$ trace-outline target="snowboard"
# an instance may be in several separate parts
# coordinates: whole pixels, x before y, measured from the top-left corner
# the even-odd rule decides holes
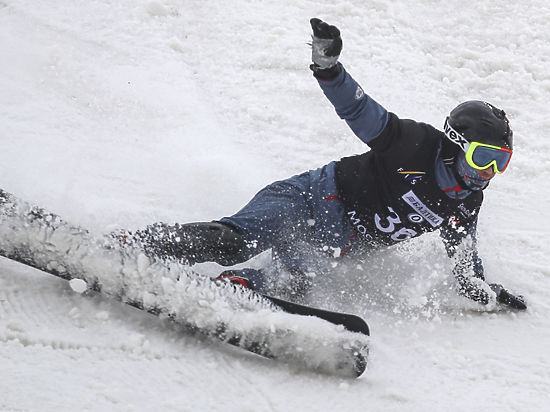
[[[98,236],[83,228],[66,222],[57,215],[23,201],[11,194],[0,189],[0,255],[69,281],[79,279],[85,282],[88,289],[163,318],[168,318],[188,330],[268,358],[276,359],[300,368],[344,376],[359,377],[367,368],[369,327],[364,320],[355,315],[314,308],[265,295],[224,282],[212,282],[211,278],[197,273],[186,265],[152,259],[136,248],[120,245],[109,236]]]

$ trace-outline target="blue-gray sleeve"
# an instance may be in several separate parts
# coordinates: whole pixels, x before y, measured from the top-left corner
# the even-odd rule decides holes
[[[319,80],[319,83],[324,93],[333,105],[340,118],[344,119],[352,130],[363,142],[368,143],[378,136],[385,127],[388,121],[388,113],[386,109],[365,93],[361,87],[346,71],[340,63],[341,72],[335,79],[328,81]]]
[[[442,227],[440,234],[443,239],[448,256],[455,259],[455,265],[452,272],[458,283],[458,292],[464,296],[482,304],[487,304],[491,302],[491,298],[486,288],[482,286],[485,280],[483,266],[482,262],[477,252],[476,237],[477,217],[463,226],[459,226],[465,230],[457,230],[453,226]],[[461,244],[468,236],[470,239],[470,244],[461,246]]]
[[[477,216],[470,221],[464,222],[456,227],[450,223],[448,225],[441,227],[440,235],[443,240],[448,256],[453,257],[464,240],[469,238],[470,242],[466,248],[468,251],[468,257],[467,262],[463,262],[455,267],[453,271],[455,274],[461,271],[465,272],[470,269],[472,270],[475,276],[483,280],[484,278],[484,274],[483,265],[477,251]]]

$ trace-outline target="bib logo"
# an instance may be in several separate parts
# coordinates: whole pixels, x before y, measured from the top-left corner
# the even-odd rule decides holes
[[[347,213],[349,217],[351,222],[357,231],[358,232],[362,235],[368,240],[372,240],[372,236],[371,235],[367,233],[367,229],[362,223],[360,218],[356,217],[356,212],[355,210]]]
[[[468,210],[462,202],[458,207],[458,208],[463,216],[467,218],[470,218],[474,216],[475,214],[475,210],[473,211]]]
[[[413,185],[423,177],[426,173],[427,172],[419,171],[407,171],[402,168],[396,169],[398,174],[404,175],[404,180],[409,183]]]
[[[439,216],[431,210],[419,199],[415,193],[411,190],[402,196],[402,199],[410,206],[421,216],[433,227],[436,227],[442,224],[444,220],[443,218]]]

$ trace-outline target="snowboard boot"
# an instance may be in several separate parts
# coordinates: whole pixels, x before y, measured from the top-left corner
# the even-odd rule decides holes
[[[228,282],[237,286],[257,291],[261,291],[263,289],[264,281],[264,277],[263,273],[259,270],[251,269],[242,269],[240,270],[228,270],[221,273],[216,279],[217,282]]]

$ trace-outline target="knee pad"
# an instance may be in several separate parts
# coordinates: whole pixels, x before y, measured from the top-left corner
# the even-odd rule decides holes
[[[135,246],[141,247],[149,256],[163,260],[176,259],[188,264],[200,263],[210,261],[226,266],[235,264],[245,260],[240,258],[240,253],[244,247],[244,241],[242,235],[231,226],[217,222],[204,222],[169,225],[161,221],[148,226],[145,230],[138,230],[132,236]]]
[[[244,240],[242,234],[231,226],[220,222],[199,222],[180,225],[178,230],[186,240],[189,247],[187,250],[193,254],[192,259],[195,263],[199,263],[208,261],[212,261],[220,264],[226,266],[240,263],[239,255],[242,251],[244,247]]]

